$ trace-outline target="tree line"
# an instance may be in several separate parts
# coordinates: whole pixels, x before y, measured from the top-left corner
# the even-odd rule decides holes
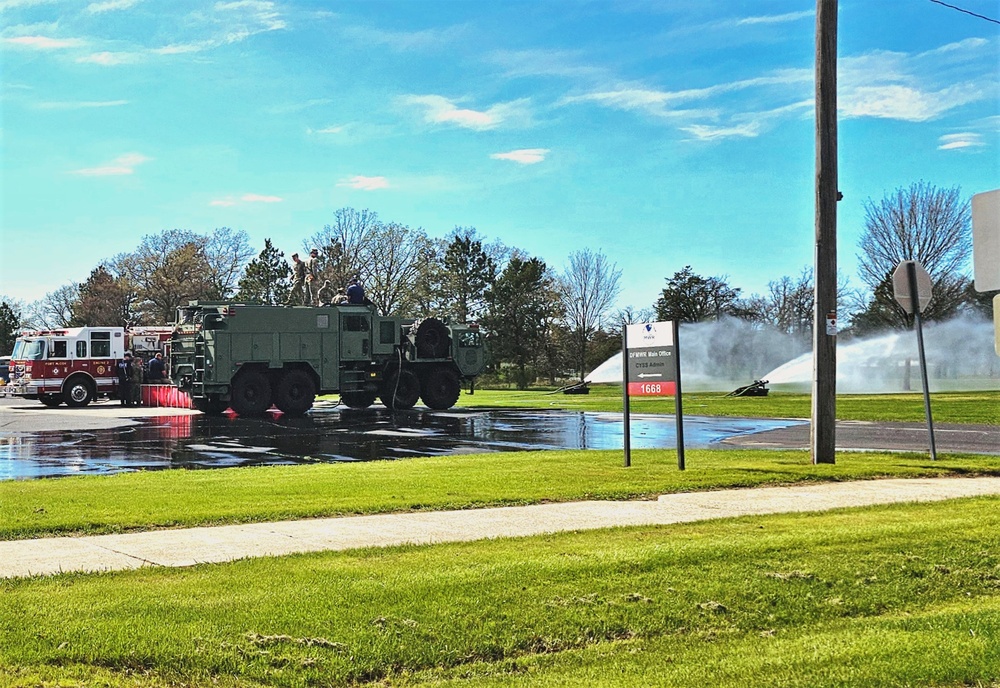
[[[523,387],[541,378],[553,385],[572,377],[579,379],[621,348],[621,324],[671,319],[689,323],[732,317],[809,341],[813,318],[813,277],[811,268],[770,282],[765,293],[746,296],[724,276],[702,276],[688,264],[672,274],[651,306],[614,308],[620,292],[621,270],[601,252],[584,249],[571,253],[561,271],[519,249],[481,237],[475,227],[456,227],[446,238],[432,238],[422,229],[382,220],[374,211],[343,208],[334,213],[333,222],[303,241],[303,250],[319,249],[319,280],[341,289],[353,275],[359,277],[369,298],[381,314],[410,316],[446,315],[460,322],[478,321],[489,335],[494,380]],[[179,228],[145,236],[135,250],[103,260],[84,282],[66,284],[27,306],[5,297],[0,303],[0,353],[9,353],[18,330],[74,326],[163,324],[173,321],[177,307],[195,299],[283,305],[291,288],[291,270],[284,253],[268,239],[256,257],[245,232],[223,227],[204,235]],[[928,320],[948,318],[966,309],[988,313],[991,296],[976,294],[965,271],[971,251],[970,210],[957,189],[940,189],[920,182],[866,206],[865,230],[858,247],[864,289],[852,290],[845,278],[838,287],[841,321],[850,323],[846,335],[909,327],[913,320],[892,299],[891,273],[900,259],[918,259],[933,277],[935,297],[924,316]]]

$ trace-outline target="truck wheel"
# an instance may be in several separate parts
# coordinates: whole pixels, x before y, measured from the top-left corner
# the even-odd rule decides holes
[[[57,407],[62,403],[63,399],[62,394],[44,394],[39,397],[39,401],[44,405],[51,408]]]
[[[193,407],[206,415],[215,416],[221,415],[229,406],[229,402],[223,400],[215,396],[205,398],[200,398],[192,399]]]
[[[362,409],[371,406],[374,402],[377,394],[369,392],[341,392],[340,397],[341,403],[350,408]]]
[[[455,405],[460,395],[461,387],[458,375],[451,368],[432,368],[423,379],[421,387],[421,397],[425,405],[434,410],[442,410],[450,408]]]
[[[292,369],[284,373],[278,383],[275,395],[275,405],[288,416],[301,416],[311,408],[315,399],[315,386],[309,374],[300,369]]]
[[[65,384],[63,397],[66,403],[69,407],[83,407],[90,403],[96,396],[94,391],[90,383],[86,378],[81,377],[72,378]]]
[[[417,325],[414,338],[418,356],[422,358],[442,358],[447,357],[450,345],[449,330],[441,321],[433,317],[423,319]]]
[[[231,405],[232,409],[240,416],[250,417],[263,415],[271,405],[271,386],[265,374],[258,370],[247,370],[239,375],[233,382]]]
[[[420,386],[419,381],[415,374],[409,369],[404,369],[400,371],[393,371],[384,379],[380,397],[383,404],[389,409],[400,410],[412,408],[418,400],[420,392]]]

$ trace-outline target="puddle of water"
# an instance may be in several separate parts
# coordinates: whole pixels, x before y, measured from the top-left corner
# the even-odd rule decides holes
[[[69,432],[0,433],[0,481],[83,474],[100,474],[172,468],[221,468],[237,466],[380,460],[451,454],[550,449],[622,449],[623,439],[622,414],[537,410],[487,410],[461,409],[454,412],[436,412],[420,409],[394,413],[381,409],[317,409],[303,418],[274,417],[249,419],[195,415],[151,418],[128,428]],[[727,437],[794,425],[803,421],[726,418],[687,416],[684,420],[686,448],[711,447]],[[633,449],[676,447],[674,416],[632,415],[631,434]]]

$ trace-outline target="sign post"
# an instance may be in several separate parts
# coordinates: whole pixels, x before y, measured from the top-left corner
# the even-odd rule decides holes
[[[678,337],[678,323],[673,321],[632,325],[624,325],[623,330],[623,395],[625,466],[630,466],[630,396],[674,396],[678,461],[678,468],[684,471],[685,465]]]
[[[892,275],[892,279],[895,299],[906,312],[914,314],[914,323],[917,334],[918,348],[926,416],[929,435],[930,453],[932,460],[936,460],[936,450],[930,402],[925,353],[922,331],[921,310],[927,306],[932,297],[932,284],[929,274],[919,262],[906,259],[898,264]]]
[[[1000,290],[1000,188],[974,195],[971,202],[972,208],[974,275],[974,285],[976,290],[980,292]],[[993,315],[996,353],[1000,356],[1000,294],[993,298]]]

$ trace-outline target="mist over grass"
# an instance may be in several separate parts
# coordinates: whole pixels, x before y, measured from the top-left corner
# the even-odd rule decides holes
[[[782,391],[808,392],[811,386],[812,370],[811,342],[807,336],[789,334],[727,316],[718,320],[682,325],[680,331],[680,359],[684,389],[691,391],[729,391],[758,379],[765,379]],[[995,350],[993,323],[968,313],[948,321],[928,323],[923,327],[930,391],[990,390],[1000,389],[1000,359]],[[921,390],[916,332],[893,332],[862,338],[840,337],[837,350],[838,392],[850,394],[890,393]],[[621,383],[621,357],[619,353],[588,376],[594,383]]]

